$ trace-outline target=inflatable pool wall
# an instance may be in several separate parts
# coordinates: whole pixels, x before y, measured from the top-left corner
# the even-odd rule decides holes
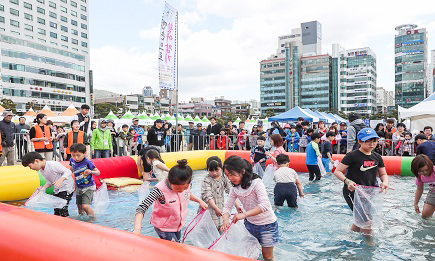
[[[5,166],[0,168],[0,201],[9,201],[22,200],[30,197],[37,187],[45,184],[45,178],[36,171],[31,170],[22,166]],[[188,159],[189,163],[193,170],[206,169],[206,159],[211,156],[218,156],[224,161],[228,156],[237,155],[249,160],[250,155],[250,151],[229,151],[205,150],[203,151],[195,151],[181,152],[163,153],[162,158],[169,168],[175,165],[179,159]],[[100,179],[122,177],[141,178],[141,173],[137,168],[137,156],[125,156],[123,157],[117,157],[101,159],[94,159],[93,161],[96,166],[101,172]],[[388,175],[412,176],[411,170],[411,164],[413,157],[383,156]],[[290,166],[298,172],[308,172],[305,162],[305,153],[287,153],[290,158]],[[333,159],[341,161],[344,155],[333,155]],[[61,163],[69,169],[69,162],[66,161]],[[99,179],[96,178],[97,186],[101,185]]]
[[[81,260],[104,261],[137,260],[182,261],[210,261],[251,260],[226,254],[145,236],[141,236],[128,232],[89,223],[56,216],[0,203],[0,232],[2,236],[0,243],[0,261],[44,261],[51,260],[74,261]]]

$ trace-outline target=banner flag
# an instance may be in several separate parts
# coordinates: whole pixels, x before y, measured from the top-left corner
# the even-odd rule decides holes
[[[177,44],[178,11],[166,3],[165,6],[162,18],[159,41],[159,55],[158,59],[159,65],[159,85],[161,89],[173,90],[177,90],[178,86],[177,85]]]

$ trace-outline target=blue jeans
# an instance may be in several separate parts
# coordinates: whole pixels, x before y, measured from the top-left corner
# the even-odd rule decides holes
[[[94,150],[94,158],[109,158],[110,156],[110,150]]]
[[[166,240],[176,242],[180,242],[181,236],[181,231],[173,232],[166,232],[162,231],[159,229],[155,227],[154,227],[156,232],[160,238]]]
[[[332,170],[330,168],[329,163],[331,162],[330,158],[322,158],[322,163],[326,171],[327,172],[331,172]]]

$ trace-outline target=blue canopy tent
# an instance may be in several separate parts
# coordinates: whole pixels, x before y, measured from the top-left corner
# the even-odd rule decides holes
[[[338,123],[345,122],[345,120],[341,118],[336,115],[331,113],[327,113],[327,116],[328,114],[331,118],[336,119],[336,120]]]
[[[325,117],[327,118],[327,123],[332,124],[333,122],[337,122],[337,118],[336,120],[333,116],[332,118],[331,116],[324,112],[316,111],[316,113],[320,114]]]
[[[297,121],[297,118],[302,117],[305,121],[314,122],[318,122],[319,120],[318,116],[315,116],[314,114],[307,112],[299,107],[300,106],[297,106],[292,109],[288,111],[278,115],[268,118],[269,122],[275,121],[282,122]]]
[[[324,116],[309,109],[302,109],[304,110],[310,114],[315,116],[319,118],[319,120],[321,120],[325,122],[327,122],[327,118]]]
[[[335,114],[333,114],[336,118],[340,119],[345,122],[348,122],[348,120],[341,117]]]

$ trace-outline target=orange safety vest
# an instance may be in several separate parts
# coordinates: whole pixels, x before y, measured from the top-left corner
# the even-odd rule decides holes
[[[39,125],[35,125],[37,126],[34,126],[36,134],[35,133],[35,138],[43,138],[45,137],[51,139],[51,131],[49,127],[48,126],[44,126],[44,134],[42,131],[42,127]],[[53,146],[51,141],[47,144],[45,144],[45,141],[34,141],[34,148],[37,149],[42,149],[46,148],[49,149],[53,149]],[[45,133],[45,136],[44,135]]]
[[[68,147],[66,149],[66,153],[69,154],[70,154],[70,147],[74,144],[73,139],[74,135],[74,131],[70,131],[67,135],[68,135]],[[79,143],[84,144],[84,131],[80,131],[80,129],[78,133],[77,142],[75,143]]]

